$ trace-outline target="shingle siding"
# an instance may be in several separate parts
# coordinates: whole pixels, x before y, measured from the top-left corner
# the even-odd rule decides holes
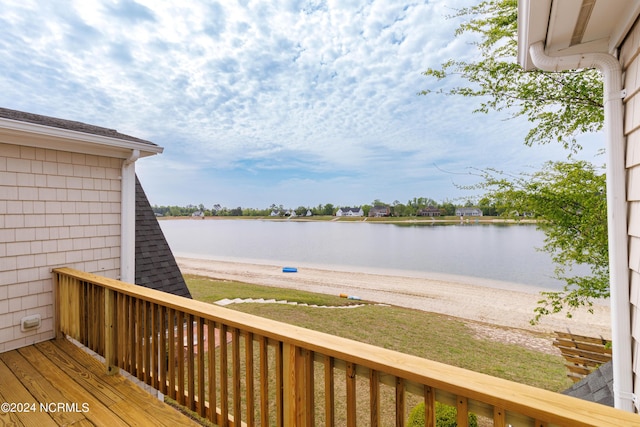
[[[120,275],[122,154],[111,158],[112,151],[72,152],[74,145],[49,147],[47,139],[30,140],[28,133],[23,135],[15,130],[0,134],[0,353],[54,337],[54,305],[52,268],[65,266],[111,278],[118,279]],[[136,186],[138,213],[136,220],[136,252],[138,259],[136,265],[136,282],[141,285],[189,297],[189,292],[139,182]],[[114,130],[80,123],[0,108],[0,119],[8,119],[88,134],[104,136],[156,146],[153,143],[121,134]],[[24,316],[40,314],[42,322],[38,329],[27,332],[20,331],[20,321]],[[81,133],[73,136],[83,142]]]
[[[633,344],[632,342],[634,381],[634,388],[636,395],[640,389],[640,368],[639,364],[640,346],[640,308],[638,298],[638,276],[640,272],[640,218],[638,214],[640,210],[640,55],[640,26],[637,21],[622,46],[620,56],[624,74],[624,85],[627,95],[624,101],[625,109],[625,135],[627,139],[626,152],[628,217],[629,251],[629,265],[631,277],[631,296],[630,294]]]
[[[120,196],[120,179],[121,160],[114,158],[99,158],[95,156],[0,143],[0,282],[0,317],[11,321],[0,322],[0,352],[53,337],[53,305],[51,267],[67,266],[113,278],[119,276]],[[27,314],[41,314],[42,326],[36,331],[24,333],[20,331],[19,320]]]

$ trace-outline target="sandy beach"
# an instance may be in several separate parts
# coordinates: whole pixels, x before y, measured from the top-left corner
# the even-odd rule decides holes
[[[595,305],[593,314],[588,313],[586,309],[575,312],[572,318],[566,318],[564,314],[548,315],[536,326],[529,324],[540,296],[535,290],[520,291],[507,289],[504,283],[472,278],[449,279],[410,276],[395,272],[391,274],[340,271],[307,267],[299,268],[297,273],[282,273],[282,266],[178,257],[177,261],[183,274],[195,274],[214,278],[335,295],[343,294],[356,295],[365,300],[443,314],[502,327],[520,329],[525,331],[548,333],[555,331],[569,331],[576,334],[611,338],[609,305]]]

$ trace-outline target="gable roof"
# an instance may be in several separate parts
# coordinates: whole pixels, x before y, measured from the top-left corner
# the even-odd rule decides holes
[[[177,264],[139,180],[136,176],[136,203],[135,240],[135,284],[185,297],[192,298]]]

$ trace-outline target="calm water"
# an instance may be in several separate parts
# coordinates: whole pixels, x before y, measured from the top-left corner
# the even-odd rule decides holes
[[[164,220],[160,223],[174,255],[223,260],[249,261],[276,265],[329,267],[343,270],[366,271],[395,270],[422,275],[438,274],[474,277],[559,290],[563,284],[553,278],[553,265],[548,254],[535,250],[543,245],[544,234],[531,225],[492,225],[470,224],[442,225],[408,225],[326,222],[295,222],[259,220]]]

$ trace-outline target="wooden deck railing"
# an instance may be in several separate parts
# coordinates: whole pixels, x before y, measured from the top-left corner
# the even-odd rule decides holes
[[[241,426],[390,425],[405,426],[410,408],[424,401],[426,426],[435,426],[435,401],[457,407],[458,426],[466,426],[468,413],[476,414],[484,425],[507,426],[608,426],[639,425],[640,416],[582,400],[326,334],[66,268],[54,269],[56,280],[57,328],[62,333],[70,336],[105,357],[108,372],[125,370],[178,402],[221,426]]]

